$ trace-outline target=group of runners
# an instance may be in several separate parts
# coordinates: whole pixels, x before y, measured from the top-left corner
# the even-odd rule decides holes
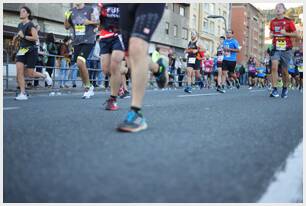
[[[131,132],[137,132],[147,128],[147,124],[141,110],[148,78],[148,71],[151,71],[159,88],[166,88],[169,79],[167,70],[168,66],[168,59],[162,56],[152,55],[152,59],[148,54],[149,42],[164,13],[165,4],[154,3],[150,4],[106,4],[100,3],[95,7],[81,3],[75,3],[73,8],[65,12],[64,28],[72,31],[72,42],[74,50],[72,60],[77,64],[84,87],[83,99],[88,99],[94,96],[94,88],[89,79],[88,71],[85,61],[96,43],[97,27],[99,31],[100,55],[104,74],[109,76],[110,88],[110,95],[105,103],[105,110],[115,111],[119,109],[117,102],[118,93],[127,92],[124,76],[130,70],[132,83],[131,88],[131,106],[126,117],[117,127],[118,131]],[[20,16],[21,22],[18,26],[18,33],[14,39],[20,41],[20,45],[16,60],[17,74],[17,81],[21,91],[15,100],[27,100],[24,76],[39,78],[44,78],[48,85],[52,84],[52,80],[47,72],[41,73],[35,72],[35,61],[37,54],[36,43],[38,39],[37,31],[31,20],[31,10],[25,6],[20,8]],[[282,76],[284,84],[282,92],[282,97],[286,98],[288,93],[288,66],[292,51],[292,43],[290,37],[297,36],[293,21],[284,17],[285,5],[281,3],[276,5],[276,18],[271,21],[271,38],[273,38],[273,48],[271,56],[272,66],[272,88],[271,97],[279,97],[276,85],[278,77],[278,64],[282,69]],[[234,31],[228,30],[225,37],[220,37],[220,44],[217,50],[217,91],[223,93],[225,84],[229,80],[233,81],[239,90],[240,84],[235,72],[237,57],[240,47],[238,41],[233,37]],[[191,34],[191,39],[185,51],[188,55],[187,62],[187,85],[184,91],[191,94],[192,73],[194,73],[197,80],[202,83],[202,78],[199,71],[200,64],[205,57],[205,49],[198,40],[197,34],[194,30]]]

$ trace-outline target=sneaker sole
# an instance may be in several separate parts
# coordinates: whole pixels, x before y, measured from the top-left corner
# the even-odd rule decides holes
[[[117,128],[118,131],[123,132],[129,132],[133,133],[141,131],[147,129],[148,125],[147,127],[147,124],[142,125],[141,127],[135,128],[128,128],[120,127],[122,128]]]
[[[110,111],[115,111],[119,110],[119,107],[118,107],[114,109],[106,108],[105,109],[105,110]]]

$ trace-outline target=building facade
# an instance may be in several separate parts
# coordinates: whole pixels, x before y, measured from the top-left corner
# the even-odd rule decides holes
[[[189,32],[189,22],[190,4],[180,3],[167,3],[164,12],[163,16],[155,32],[152,37],[149,49],[149,53],[152,53],[158,45],[161,49],[161,53],[167,54],[173,52],[180,56],[184,56],[184,50],[188,44]]]
[[[216,49],[218,46],[219,41],[219,37],[225,35],[225,23],[228,27],[229,22],[230,10],[230,4],[215,3],[194,3],[190,5],[190,16],[189,20],[190,30],[194,30],[198,32],[201,41],[206,49],[208,54],[212,56],[216,54]],[[226,24],[222,18],[213,19],[215,18],[209,18],[209,15],[214,15],[221,16],[225,18]]]
[[[69,31],[65,30],[63,23],[64,21],[64,12],[73,6],[71,5],[73,4],[65,3],[30,3],[23,4],[19,3],[4,3],[3,6],[3,47],[5,51],[8,54],[10,63],[12,61],[11,56],[12,58],[13,49],[10,45],[14,35],[16,35],[17,31],[17,27],[20,22],[19,15],[19,8],[23,6],[29,7],[32,12],[33,20],[34,24],[40,26],[40,31],[39,35],[42,42],[44,40],[47,33],[54,33],[57,41],[64,38],[64,36],[70,35]]]
[[[265,44],[265,22],[264,17],[260,10],[259,10],[251,4],[247,3],[232,3],[232,17],[231,21],[232,27],[231,27],[234,32],[234,36],[238,41],[241,47],[241,49],[237,57],[237,64],[245,64],[248,60],[250,56],[254,56],[258,61],[262,60],[264,56]]]

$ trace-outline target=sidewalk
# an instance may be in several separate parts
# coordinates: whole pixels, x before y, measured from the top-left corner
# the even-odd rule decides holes
[[[26,91],[30,94],[47,94],[53,92],[71,93],[78,92],[83,92],[84,90],[84,86],[83,88],[82,82],[80,78],[79,77],[77,82],[76,80],[76,86],[74,89],[72,86],[71,80],[67,85],[70,87],[68,88],[59,88],[58,82],[57,84],[56,82],[53,88],[52,87],[50,88],[44,87],[45,85],[44,81],[42,79],[39,83],[40,86],[36,88],[32,87],[33,88],[26,88]],[[6,82],[7,81],[3,80],[3,95],[6,96],[14,96],[16,95],[17,87],[17,82],[12,79],[14,78],[10,78],[8,82],[8,89],[6,89]],[[104,88],[96,87],[95,86],[95,91],[105,91],[105,89]]]

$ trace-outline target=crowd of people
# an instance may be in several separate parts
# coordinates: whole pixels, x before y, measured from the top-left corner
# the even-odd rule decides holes
[[[158,88],[173,87],[185,87],[184,92],[190,94],[195,86],[201,88],[214,88],[221,93],[226,93],[225,88],[239,87],[247,81],[250,89],[256,86],[271,87],[271,97],[278,97],[277,85],[278,79],[282,78],[282,97],[287,99],[289,83],[302,90],[303,68],[303,57],[302,48],[295,52],[293,58],[291,37],[297,36],[293,21],[283,16],[286,9],[283,3],[276,4],[276,18],[271,21],[270,29],[273,42],[272,49],[268,50],[262,63],[251,56],[246,65],[237,65],[237,55],[241,48],[238,41],[234,37],[234,31],[228,29],[225,36],[221,36],[216,55],[210,56],[199,39],[197,32],[191,31],[191,39],[185,50],[185,57],[176,56],[174,52],[166,56],[160,53],[160,48],[156,47],[155,51],[149,56],[148,52],[150,40],[163,15],[165,4],[106,4],[100,3],[96,6],[86,5],[82,3],[75,3],[73,8],[65,12],[64,28],[72,32],[72,37],[66,37],[60,45],[56,45],[53,34],[48,34],[44,47],[40,44],[38,36],[39,28],[32,23],[30,9],[24,6],[20,10],[21,23],[17,26],[19,31],[13,40],[21,42],[16,56],[17,80],[20,91],[15,100],[27,100],[28,98],[25,92],[25,76],[36,78],[43,78],[49,87],[52,83],[52,77],[55,68],[59,68],[59,84],[61,88],[68,87],[68,71],[71,71],[72,83],[74,88],[78,70],[84,87],[83,99],[88,99],[94,96],[94,88],[102,84],[102,73],[105,78],[105,86],[110,88],[110,95],[104,103],[106,110],[114,111],[119,109],[117,98],[131,97],[131,107],[125,119],[118,125],[117,130],[125,132],[137,132],[147,128],[147,124],[141,109],[146,87],[149,79],[155,81]],[[128,90],[128,84],[131,80],[131,94]],[[292,64],[295,71],[290,70]],[[44,72],[41,68],[46,68]]]

